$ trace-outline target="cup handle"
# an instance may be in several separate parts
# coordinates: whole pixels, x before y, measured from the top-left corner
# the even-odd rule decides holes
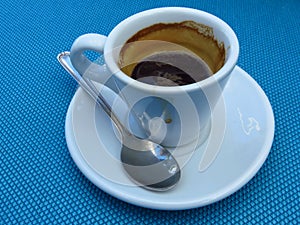
[[[79,73],[80,75],[101,83],[104,83],[108,79],[110,74],[105,65],[100,65],[93,62],[88,59],[83,53],[88,50],[94,51],[103,54],[104,48],[106,41],[107,37],[103,35],[93,33],[89,33],[78,37],[73,43],[70,53],[70,59],[73,66]]]

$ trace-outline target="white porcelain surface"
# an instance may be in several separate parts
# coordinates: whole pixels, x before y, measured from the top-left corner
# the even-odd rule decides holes
[[[244,71],[236,66],[224,91],[224,95],[226,110],[226,127],[223,141],[219,150],[214,153],[213,160],[209,165],[201,165],[203,156],[208,144],[215,141],[217,134],[216,129],[212,129],[208,140],[196,150],[192,157],[183,168],[181,180],[175,188],[166,192],[152,192],[136,186],[128,179],[119,162],[120,144],[109,119],[80,88],[78,90],[72,100],[67,113],[65,128],[67,144],[71,155],[76,164],[84,175],[99,188],[117,198],[135,205],[150,208],[168,210],[187,209],[207,205],[222,199],[235,192],[247,183],[259,170],[267,157],[272,144],[274,133],[274,119],[271,106],[265,94],[258,84]],[[107,98],[114,99],[113,94],[108,91]],[[213,116],[213,120],[220,116],[217,110]]]
[[[107,37],[99,34],[90,33],[82,35],[75,40],[71,48],[70,55],[71,62],[76,70],[83,76],[90,77],[103,84],[112,77],[123,95],[127,97],[127,101],[139,119],[144,121],[144,128],[151,133],[151,140],[155,141],[160,140],[160,144],[167,146],[182,146],[194,142],[197,138],[206,135],[201,131],[207,126],[213,107],[222,95],[222,88],[225,84],[228,77],[234,68],[238,59],[239,51],[239,46],[237,38],[234,32],[229,25],[219,18],[209,13],[196,9],[181,7],[163,7],[161,8],[151,9],[133,15],[124,20],[115,27]],[[220,44],[224,44],[225,54],[225,62],[221,69],[212,76],[199,82],[188,85],[167,87],[156,85],[151,85],[137,81],[120,71],[119,58],[121,48],[126,44],[127,40],[140,30],[157,23],[176,23],[184,21],[193,21],[199,24],[206,25],[205,30],[210,26],[214,39]],[[105,63],[101,65],[92,62],[84,56],[83,52],[88,50],[95,51],[103,55]],[[158,132],[154,125],[150,130],[152,121],[158,117],[161,119],[170,122],[164,123],[157,123],[163,125],[164,132]],[[142,50],[152,42],[151,46],[158,45],[159,40],[146,40],[135,42],[135,46],[139,45]],[[178,49],[177,44],[168,42],[169,47]],[[127,63],[136,63],[140,61],[139,56],[132,61]],[[176,65],[179,68],[187,72],[186,68]],[[162,45],[167,46],[164,40]],[[106,84],[109,88],[113,89],[113,87]],[[204,29],[201,25],[199,29]]]

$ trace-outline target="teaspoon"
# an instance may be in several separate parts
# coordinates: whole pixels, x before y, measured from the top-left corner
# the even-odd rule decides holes
[[[181,174],[180,168],[176,160],[169,151],[160,145],[149,140],[139,138],[134,135],[122,124],[114,113],[109,105],[101,94],[97,90],[91,80],[82,76],[75,70],[70,61],[69,52],[62,52],[57,57],[58,60],[64,68],[77,82],[89,96],[93,98],[98,105],[101,106],[106,113],[112,120],[120,132],[122,140],[121,161],[123,167],[130,178],[137,184],[146,189],[154,191],[165,191],[174,187],[179,181]]]

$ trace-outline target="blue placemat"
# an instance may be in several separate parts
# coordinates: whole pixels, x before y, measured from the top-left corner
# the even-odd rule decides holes
[[[259,0],[251,1],[218,0],[188,1],[181,0],[169,1],[106,1],[85,0],[63,1],[27,1],[5,0],[0,2],[0,57],[0,152],[0,224],[96,224],[267,224],[300,224],[300,140],[299,103],[300,83],[300,0],[274,1]],[[64,122],[67,109],[77,86],[56,61],[56,56],[60,51],[69,50],[74,39],[80,35],[89,32],[95,32],[107,35],[119,22],[136,12],[162,6],[185,6],[199,9],[212,13],[226,21],[236,32],[240,42],[241,51],[238,65],[248,72],[261,86],[268,96],[273,107],[276,123],[275,139],[269,157],[257,175],[246,185],[236,193],[221,201],[206,207],[190,210],[169,212],[146,209],[127,204],[108,195],[89,182],[77,168],[69,155],[64,136]]]

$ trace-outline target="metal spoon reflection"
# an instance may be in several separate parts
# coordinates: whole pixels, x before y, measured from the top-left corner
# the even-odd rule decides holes
[[[167,149],[149,140],[139,138],[133,135],[119,120],[112,110],[110,106],[103,97],[97,90],[91,80],[82,76],[75,70],[70,61],[69,52],[62,52],[57,57],[58,60],[64,68],[77,82],[89,96],[93,98],[98,105],[102,107],[107,114],[112,120],[120,132],[122,137],[121,162],[126,172],[133,181],[145,189],[156,191],[165,191],[174,187],[179,181],[181,174],[180,167],[175,159]]]

